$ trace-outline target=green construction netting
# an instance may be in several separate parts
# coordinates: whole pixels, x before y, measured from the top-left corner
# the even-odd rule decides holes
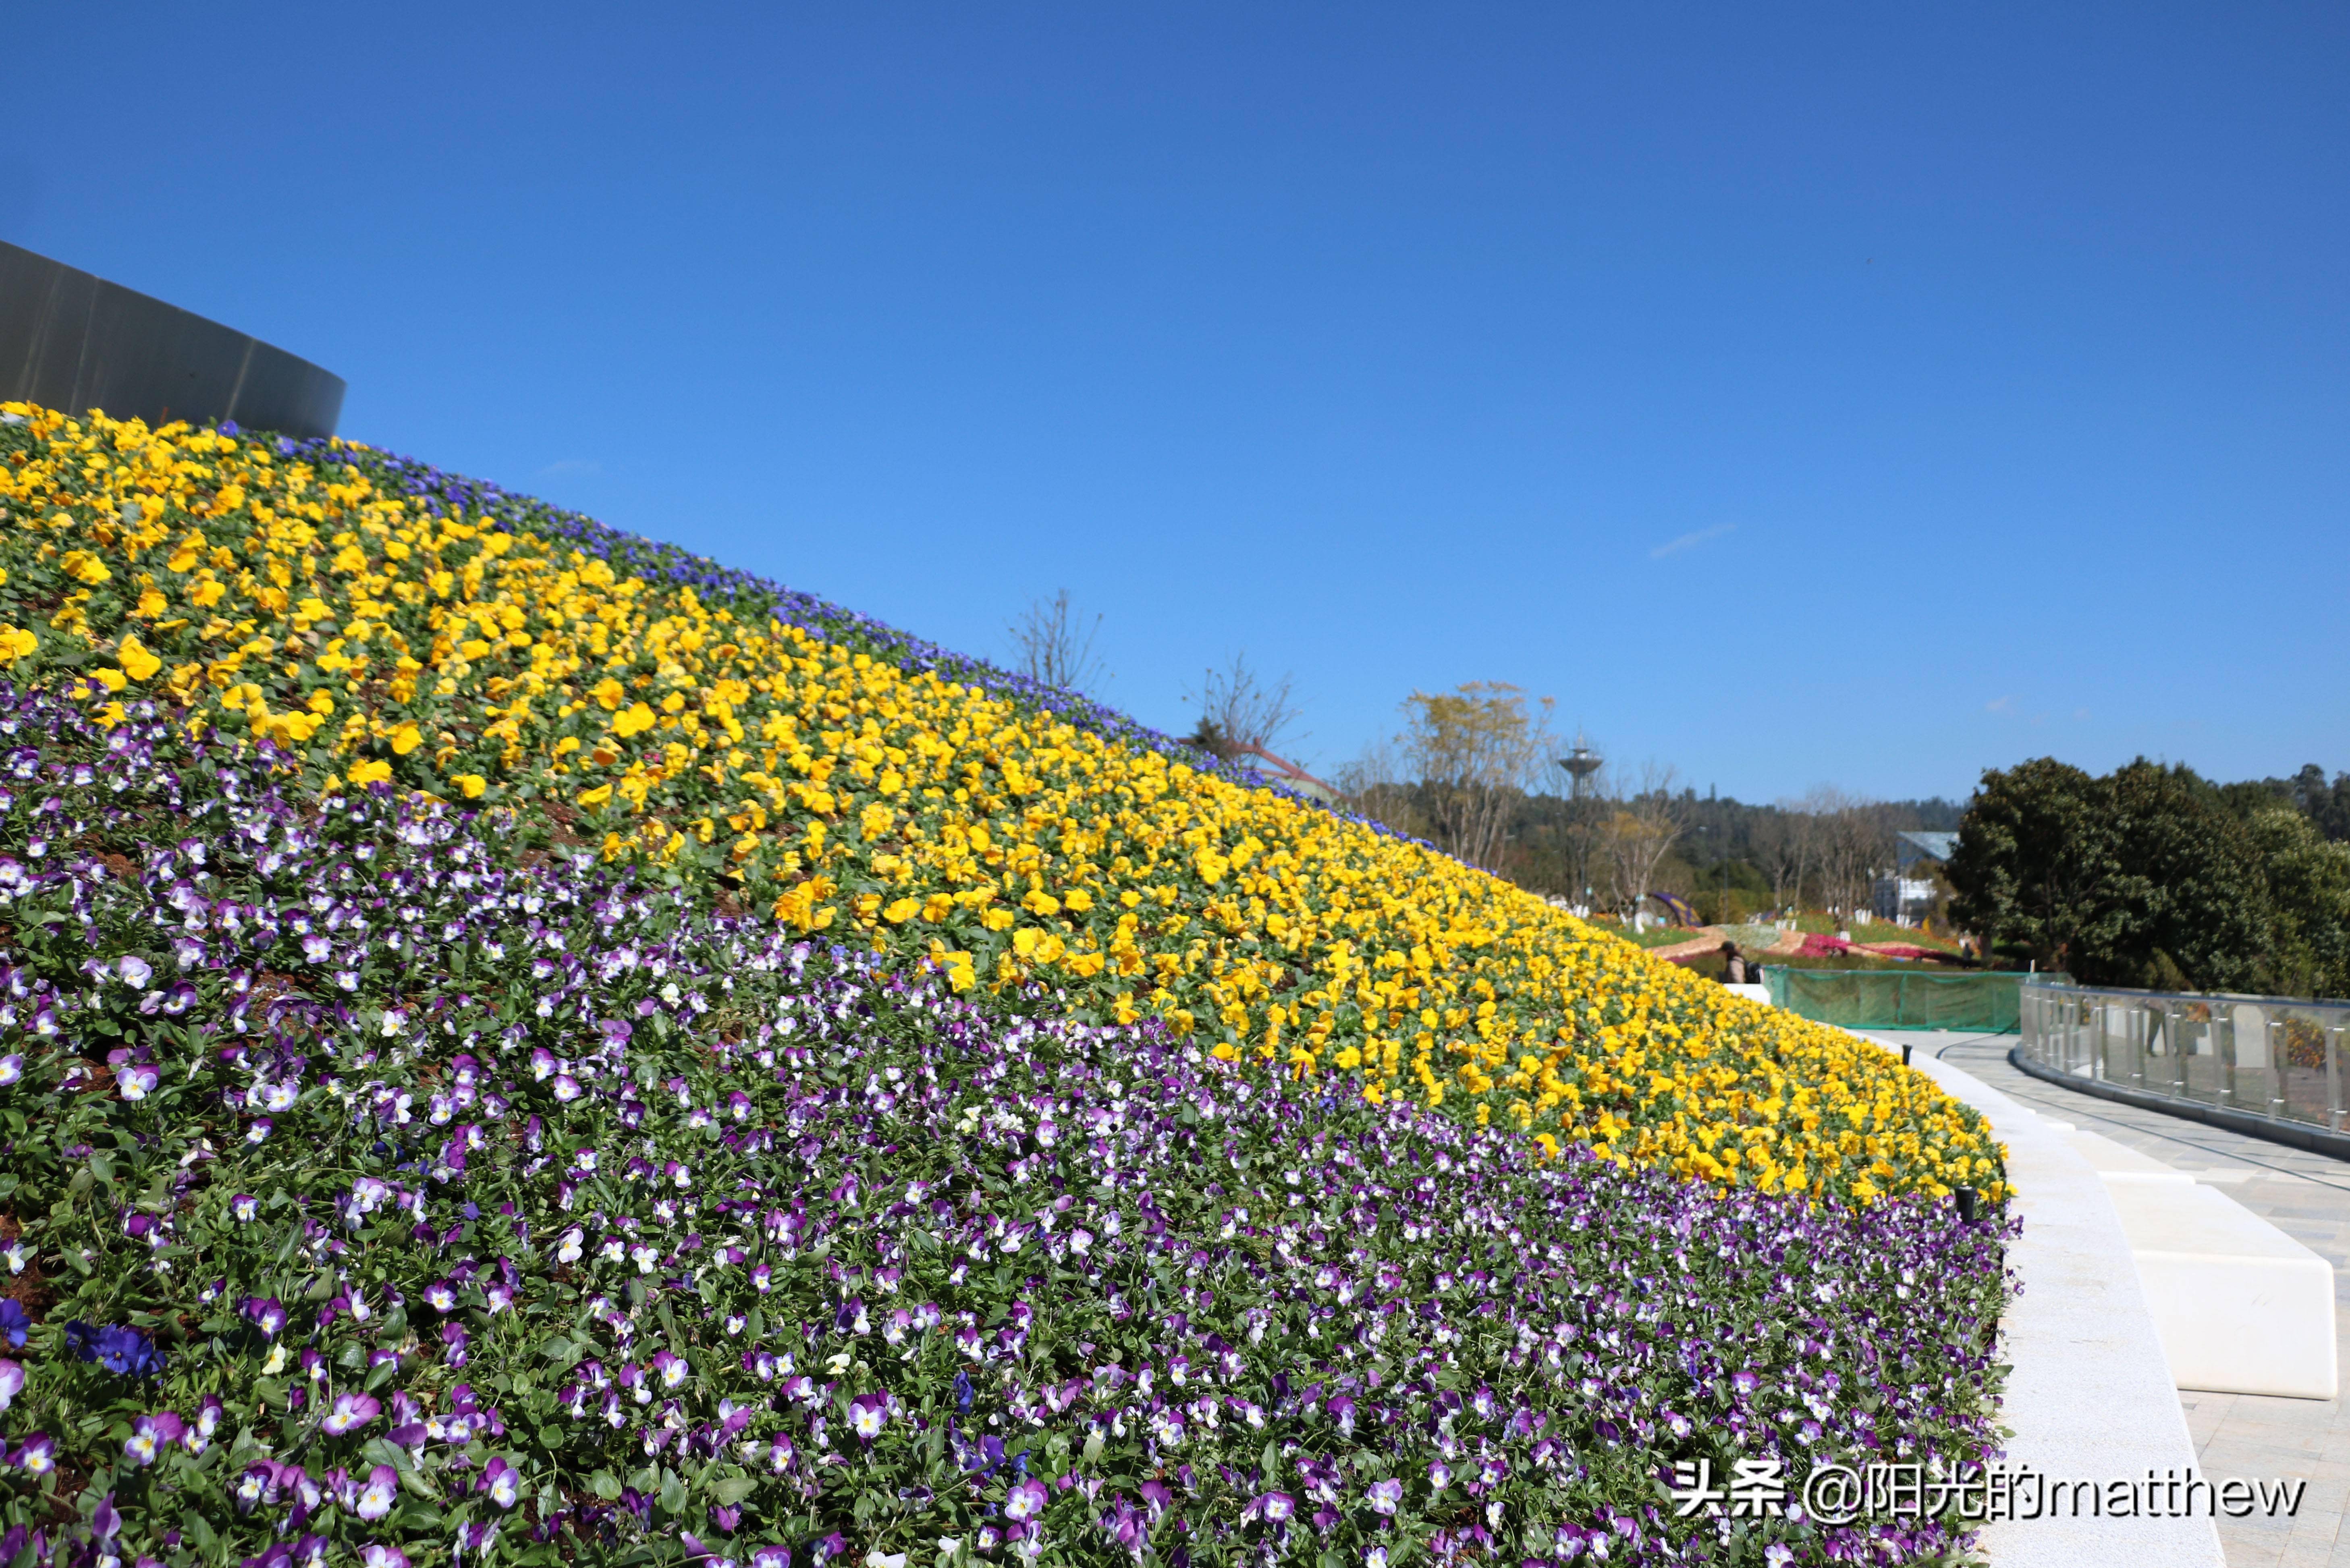
[[[1768,964],[1763,971],[1773,1003],[1813,1020],[1846,1028],[1923,1029],[2000,1033],[2018,1031],[2021,974],[2007,972],[1946,974],[1899,971],[1811,970]]]

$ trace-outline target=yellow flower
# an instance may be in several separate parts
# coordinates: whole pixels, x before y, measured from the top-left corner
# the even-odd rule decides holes
[[[775,618],[772,597],[619,570],[567,538],[529,532],[530,504],[507,504],[494,518],[411,497],[348,444],[286,458],[204,431],[38,415],[21,461],[0,470],[0,580],[80,584],[42,612],[65,654],[43,676],[80,695],[95,680],[102,722],[120,716],[104,694],[159,675],[162,660],[128,635],[127,598],[147,618],[186,606],[182,657],[167,690],[203,729],[306,748],[299,765],[325,786],[390,779],[388,756],[426,753],[454,793],[481,799],[491,777],[594,813],[607,859],[644,861],[711,895],[722,870],[746,902],[803,934],[852,925],[889,963],[935,963],[958,991],[1045,983],[1095,1021],[1159,1019],[1179,1038],[1202,1029],[1255,1073],[1339,1071],[1374,1105],[1408,1095],[1473,1121],[1501,1114],[1544,1152],[1578,1141],[1702,1179],[1872,1198],[1941,1190],[1961,1176],[1998,1197],[1998,1152],[1980,1120],[1873,1044],[1727,995],[1488,875],[1409,843],[973,685],[843,643]],[[161,488],[130,518],[109,476],[129,469]],[[0,654],[16,660],[49,647],[30,632],[0,626]],[[121,669],[88,662],[115,647]]]
[[[111,580],[111,573],[105,564],[90,553],[81,550],[68,550],[59,560],[60,568],[76,581],[93,586],[100,585]]]

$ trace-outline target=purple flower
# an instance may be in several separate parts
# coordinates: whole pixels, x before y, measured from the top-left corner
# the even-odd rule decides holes
[[[354,1511],[360,1520],[371,1521],[380,1520],[390,1513],[396,1500],[399,1483],[398,1473],[390,1465],[377,1465],[371,1470],[368,1480],[360,1490]]]
[[[1399,1479],[1386,1478],[1375,1482],[1367,1489],[1367,1502],[1373,1511],[1383,1516],[1391,1517],[1397,1513],[1403,1493],[1403,1484]]]
[[[29,1317],[23,1304],[14,1298],[0,1298],[0,1333],[5,1334],[7,1344],[13,1348],[21,1348],[25,1345],[31,1324]]]
[[[36,1477],[47,1474],[56,1468],[56,1442],[48,1434],[36,1432],[22,1439],[9,1462]]]
[[[133,1102],[143,1100],[160,1085],[160,1070],[151,1065],[128,1064],[117,1068],[118,1091],[123,1099]]]
[[[1011,1487],[1003,1505],[1003,1517],[1018,1522],[1024,1522],[1041,1515],[1048,1500],[1047,1490],[1041,1481],[1024,1480]]]
[[[240,1313],[258,1329],[265,1339],[275,1339],[286,1324],[286,1312],[276,1298],[249,1298],[241,1303]]]
[[[879,1437],[889,1419],[889,1397],[885,1390],[858,1396],[850,1404],[850,1427],[858,1438],[868,1444]]]
[[[331,1411],[321,1423],[322,1430],[331,1436],[342,1436],[363,1428],[377,1418],[381,1409],[380,1401],[366,1393],[345,1392],[336,1395]]]
[[[1261,1494],[1253,1500],[1243,1511],[1243,1518],[1261,1519],[1271,1524],[1284,1524],[1295,1512],[1295,1501],[1292,1494],[1275,1490]]]
[[[369,1543],[361,1550],[360,1559],[363,1568],[411,1568],[408,1557],[398,1548],[379,1543]]]
[[[496,1456],[490,1459],[483,1473],[481,1487],[500,1509],[512,1509],[519,1499],[521,1484],[519,1473],[503,1456]]]
[[[186,1431],[186,1426],[174,1412],[159,1412],[137,1417],[131,1437],[123,1444],[123,1451],[134,1465],[143,1468],[151,1465],[163,1449],[182,1439]]]

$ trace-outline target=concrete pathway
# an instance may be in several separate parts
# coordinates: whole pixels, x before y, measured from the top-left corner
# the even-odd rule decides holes
[[[2074,1093],[2022,1074],[2006,1061],[2016,1036],[1885,1031],[1869,1035],[1882,1043],[1935,1054],[2037,1112],[2107,1137],[2208,1182],[2326,1259],[2335,1270],[2338,1344],[2344,1366],[2350,1364],[2350,1164],[2150,1111]],[[2310,1568],[2335,1563],[2350,1568],[2350,1533],[2343,1528],[2350,1505],[2350,1403],[2181,1391],[2178,1397],[2206,1477],[2305,1478],[2309,1487],[2294,1518],[2217,1521],[2229,1568]]]

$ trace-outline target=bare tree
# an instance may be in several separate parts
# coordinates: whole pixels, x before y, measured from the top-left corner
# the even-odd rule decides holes
[[[1432,831],[1419,805],[1419,792],[1409,777],[1393,739],[1374,740],[1356,758],[1341,765],[1334,774],[1334,784],[1348,809],[1408,836],[1428,838]]]
[[[1821,907],[1849,920],[1872,907],[1875,874],[1891,861],[1891,828],[1884,808],[1878,803],[1823,784],[1809,791],[1801,805],[1813,845],[1813,858],[1818,868],[1817,897]]]
[[[1773,909],[1785,909],[1800,901],[1801,884],[1808,859],[1810,819],[1783,805],[1756,819],[1750,832],[1751,851],[1760,870],[1772,881]]]
[[[1672,787],[1677,775],[1671,767],[1645,763],[1637,783],[1611,771],[1601,792],[1608,810],[1599,827],[1598,849],[1607,876],[1611,904],[1621,912],[1630,914],[1642,896],[1653,890],[1657,868],[1680,836],[1680,824],[1673,807]]]
[[[1433,843],[1460,858],[1482,868],[1496,869],[1509,823],[1520,799],[1547,766],[1552,746],[1548,728],[1555,700],[1543,698],[1531,707],[1521,689],[1506,683],[1473,681],[1444,694],[1415,691],[1402,705],[1408,723],[1396,743],[1419,785],[1419,801]]]
[[[1080,693],[1097,684],[1106,672],[1095,649],[1102,618],[1097,613],[1090,627],[1084,624],[1083,615],[1074,610],[1068,591],[1062,587],[1052,600],[1034,600],[1009,630],[1020,672],[1042,684]]]
[[[1274,680],[1264,680],[1248,667],[1244,651],[1235,654],[1228,669],[1205,670],[1198,691],[1185,693],[1186,701],[1198,703],[1201,716],[1191,742],[1225,757],[1248,752],[1265,755],[1302,715],[1293,698],[1293,678],[1286,673]]]

